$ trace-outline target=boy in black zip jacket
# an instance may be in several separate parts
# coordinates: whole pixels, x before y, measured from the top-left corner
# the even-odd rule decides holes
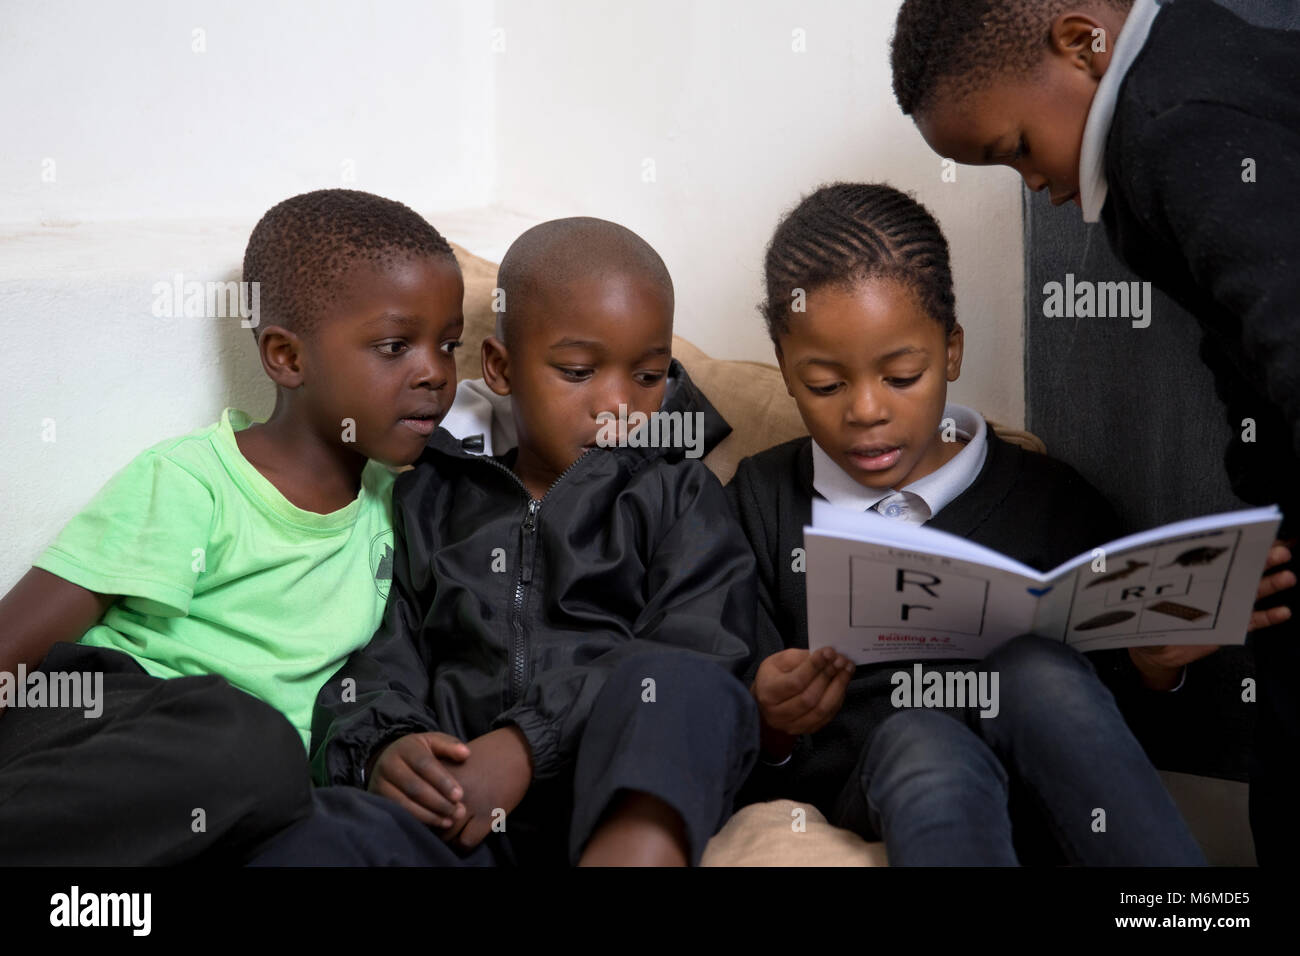
[[[614,223],[584,218],[548,222],[526,232],[509,249],[498,272],[505,307],[482,353],[487,403],[506,413],[473,436],[436,431],[413,470],[399,477],[394,488],[395,551],[390,599],[380,631],[322,690],[317,702],[312,762],[319,781],[363,786],[397,801],[464,852],[488,841],[495,859],[537,862],[680,864],[698,862],[706,841],[724,821],[757,752],[757,708],[736,677],[747,663],[756,604],[752,555],[715,478],[696,457],[731,431],[671,357],[673,294],[667,269],[645,241]],[[638,415],[669,413],[654,424],[637,431]],[[474,862],[492,862],[481,848],[466,856]],[[656,436],[660,447],[637,447]]]

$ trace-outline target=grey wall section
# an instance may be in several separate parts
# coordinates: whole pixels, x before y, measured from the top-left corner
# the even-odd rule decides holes
[[[1222,406],[1215,395],[1212,378],[1198,356],[1200,333],[1196,320],[1153,288],[1149,327],[1134,328],[1129,318],[1049,318],[1044,315],[1045,285],[1074,275],[1075,282],[1131,282],[1139,280],[1113,256],[1101,224],[1083,224],[1076,206],[1052,207],[1046,194],[1025,194],[1026,302],[1025,333],[1026,426],[1045,441],[1050,454],[1071,464],[1113,502],[1130,530],[1140,530],[1183,518],[1245,506],[1230,491],[1222,459],[1230,435]]]
[[[1251,23],[1274,29],[1300,29],[1300,0],[1214,0],[1222,6],[1233,11],[1239,16]]]
[[[1179,519],[1243,506],[1230,489],[1221,459],[1230,431],[1210,375],[1198,356],[1201,333],[1194,319],[1154,289],[1150,327],[1133,328],[1128,318],[1046,318],[1044,286],[1073,274],[1077,281],[1136,281],[1112,254],[1102,224],[1084,225],[1075,206],[1052,207],[1047,195],[1025,191],[1025,380],[1026,426],[1046,442],[1050,454],[1071,464],[1112,501],[1132,531]],[[1253,675],[1253,659],[1247,648],[1228,648],[1191,666],[1186,687],[1179,694],[1153,696],[1152,704],[1126,716],[1153,761],[1160,769],[1246,780],[1255,705],[1241,701],[1242,680]],[[1221,4],[1260,26],[1300,30],[1300,0],[1220,0]]]
[[[1222,404],[1215,397],[1212,377],[1197,355],[1201,333],[1195,319],[1153,288],[1149,327],[1134,329],[1129,318],[1048,318],[1043,315],[1044,286],[1073,274],[1076,281],[1139,281],[1112,254],[1101,224],[1083,224],[1076,206],[1052,207],[1046,194],[1025,194],[1026,305],[1025,330],[1026,426],[1045,441],[1050,455],[1070,463],[1114,504],[1131,532],[1176,520],[1245,506],[1230,491],[1222,459],[1229,432]],[[1124,715],[1154,764],[1164,770],[1246,781],[1255,714],[1254,705],[1241,700],[1242,681],[1254,675],[1252,654],[1244,647],[1227,648],[1190,666],[1185,688],[1175,694],[1153,695],[1142,706],[1126,707]]]

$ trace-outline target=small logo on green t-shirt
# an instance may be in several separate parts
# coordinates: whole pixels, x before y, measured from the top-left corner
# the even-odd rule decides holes
[[[381,596],[386,602],[391,584],[394,552],[393,547],[393,531],[389,529],[377,534],[372,541],[370,547],[370,566],[376,589]]]

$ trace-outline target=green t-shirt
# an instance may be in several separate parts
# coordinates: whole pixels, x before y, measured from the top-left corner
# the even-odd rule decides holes
[[[219,423],[151,447],[114,476],[81,513],[74,517],[34,565],[94,592],[122,596],[80,642],[127,652],[151,675],[162,678],[214,673],[282,711],[310,746],[312,707],[319,689],[353,650],[367,643],[380,623],[391,577],[393,532],[391,496],[394,473],[373,459],[365,465],[359,497],[340,510],[323,515],[296,508],[241,455],[233,434],[251,424],[245,412],[226,408]]]

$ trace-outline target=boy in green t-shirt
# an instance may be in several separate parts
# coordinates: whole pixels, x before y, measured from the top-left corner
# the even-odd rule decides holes
[[[295,197],[272,208],[253,230],[244,259],[244,280],[258,308],[252,322],[263,369],[276,385],[275,409],[264,424],[227,408],[218,423],[147,449],[114,477],[0,602],[0,864],[156,864],[201,858],[246,861],[272,846],[274,862],[408,862],[421,839],[442,846],[415,821],[343,793],[312,797],[306,754],[313,702],[320,687],[374,632],[382,616],[392,563],[391,469],[414,461],[453,400],[456,382],[453,354],[463,327],[461,275],[450,246],[423,218],[402,204],[351,190],[324,190]],[[329,858],[329,837],[317,825],[346,817],[390,830],[340,844],[392,845],[367,858]]]

